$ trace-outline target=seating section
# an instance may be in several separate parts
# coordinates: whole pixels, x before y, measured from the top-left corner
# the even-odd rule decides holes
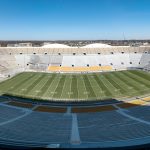
[[[150,70],[150,48],[148,47],[114,47],[105,49],[101,48],[96,49],[92,48],[88,49],[78,48],[64,49],[58,48],[60,49],[53,49],[37,48],[39,47],[33,48],[34,47],[28,48],[16,48],[0,47],[0,74],[12,74],[13,69],[15,73],[18,69],[27,70],[43,71],[62,72],[87,72],[91,71],[96,72],[101,71],[122,70],[130,68],[143,68],[146,70]]]
[[[54,72],[92,72],[107,71],[111,71],[112,70],[112,66],[100,66],[86,67],[65,67],[53,66],[49,66],[48,69],[49,71]]]
[[[10,102],[6,104],[0,103],[0,144],[11,145],[15,146],[36,147],[61,146],[59,147],[70,147],[74,146],[74,143],[79,133],[79,139],[77,147],[86,147],[88,146],[105,148],[104,147],[122,146],[143,144],[145,142],[149,142],[150,130],[150,125],[144,121],[150,122],[150,114],[149,116],[150,109],[148,105],[143,105],[148,102],[138,99],[130,101],[132,102],[129,102],[139,107],[126,107],[127,111],[122,111],[132,117],[125,116],[118,112],[116,107],[112,105],[102,106],[85,106],[72,107],[71,111],[68,112],[66,107],[39,106],[35,107],[35,110],[33,111],[24,108],[25,104],[24,103],[23,109],[21,102]],[[115,105],[125,108],[120,103]],[[137,118],[141,119],[141,121],[131,118],[133,117]],[[74,118],[76,115],[76,119]]]
[[[123,108],[127,108],[131,107],[140,106],[145,104],[147,103],[141,100],[132,100],[132,101],[120,103],[121,104],[117,104],[118,107]]]
[[[109,111],[116,110],[116,108],[114,106],[110,105],[105,105],[107,106],[102,106],[88,107],[73,107],[72,109],[72,113],[85,113],[96,112]]]
[[[11,119],[13,119],[20,116],[24,114],[26,112],[24,112],[20,109],[13,108],[8,106],[0,105],[0,123],[6,122],[7,121]]]
[[[7,103],[9,105],[21,107],[26,108],[33,108],[33,104],[29,103],[19,102],[15,101],[11,101]]]
[[[150,64],[150,54],[143,54],[141,57],[140,62],[141,62],[139,66],[143,68],[148,65]]]
[[[13,145],[17,144],[18,143],[27,144],[25,145],[31,144],[48,145],[52,143],[52,144],[59,143],[57,144],[65,143],[69,142],[71,129],[71,116],[65,116],[62,114],[56,113],[58,114],[52,113],[36,112],[32,112],[32,113],[22,118],[10,123],[0,126],[0,142],[2,138],[3,139],[7,140],[4,142],[8,142],[13,141]]]
[[[81,138],[83,143],[88,143],[88,142],[92,143],[92,142],[96,144],[97,143],[102,146],[104,147],[106,146],[107,147],[110,143],[111,147],[113,144],[122,144],[122,146],[125,144],[127,144],[125,140],[129,141],[130,138],[131,142],[135,140],[133,139],[137,139],[142,140],[139,138],[143,137],[142,138],[149,136],[150,130],[150,126],[131,119],[123,116],[118,113],[114,111],[107,111],[109,112],[91,113],[82,113],[78,114],[78,123],[80,135],[80,139]],[[135,142],[138,143],[139,141]],[[122,142],[122,143],[119,142],[123,141]],[[116,143],[114,142],[117,141]]]
[[[142,119],[146,121],[150,121],[150,114],[149,116],[150,112],[150,107],[148,106],[140,106],[142,107],[137,107],[129,108],[128,110],[128,114],[138,118]]]
[[[147,98],[143,98],[144,101],[150,101],[150,97],[145,97]]]
[[[6,102],[10,101],[9,98],[8,98],[1,96],[0,97],[0,102]]]
[[[33,110],[35,111],[46,112],[60,113],[65,113],[67,110],[67,108],[63,107],[65,108],[61,107],[55,107],[41,106],[37,106],[39,107],[35,107],[37,108]]]

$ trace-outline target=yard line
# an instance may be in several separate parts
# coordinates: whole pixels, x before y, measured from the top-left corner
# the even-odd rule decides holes
[[[136,81],[140,82],[142,84],[147,85],[145,86],[150,87],[150,81],[147,80],[137,75],[132,73],[133,72],[126,72],[126,74],[128,74],[132,79],[136,79]]]
[[[115,74],[129,85],[133,87],[135,87],[133,88],[137,91],[141,90],[141,86],[140,88],[139,83],[137,86],[137,82],[136,82],[130,78],[126,76],[126,75],[121,72],[114,72],[114,74]]]
[[[55,94],[54,92],[53,98],[57,98],[60,99],[63,88],[65,82],[66,76],[67,75],[62,75],[58,85],[56,89],[55,90]]]
[[[113,90],[109,88],[109,86],[101,79],[101,75],[98,76],[97,73],[96,75],[101,83],[102,83],[103,86],[107,88],[105,89],[112,95],[105,95],[109,97],[110,96],[111,98],[114,94]]]
[[[113,74],[112,76],[112,80],[121,88],[126,92],[122,93],[122,97],[123,95],[126,96],[132,96],[133,94],[134,93],[138,91],[136,91],[131,87],[128,86],[118,78],[116,78]],[[120,80],[118,81],[115,80]],[[121,84],[120,85],[120,83],[121,83]],[[123,83],[124,83],[124,84],[123,85]],[[126,89],[126,87],[127,87],[127,88]]]
[[[133,82],[140,87],[143,86],[141,87],[146,87],[144,83],[143,85],[143,81],[141,84],[141,80],[140,82],[137,78],[133,77],[133,75],[128,73],[128,71],[124,72],[121,73],[124,74],[127,78],[131,78],[129,79],[133,81],[131,82]]]
[[[39,92],[41,95],[41,89],[43,88],[45,84],[49,79],[47,75],[44,75],[43,79],[39,82],[38,83],[30,92],[31,93],[33,94],[31,95],[37,96]],[[41,96],[40,95],[40,97],[41,97]]]
[[[134,90],[134,88],[128,85],[118,77],[117,77],[113,74],[111,74],[112,80],[114,80],[114,82],[116,82],[121,88],[122,86],[125,91],[126,89],[126,92],[129,92],[129,90],[135,92],[137,90]]]
[[[10,91],[12,91],[12,93],[19,94],[22,92],[21,89],[26,87],[24,87],[29,80],[31,84],[32,79],[37,76],[34,74],[33,75],[28,77],[29,78],[25,78],[25,80],[24,80],[21,82],[20,82],[14,86],[12,87],[14,88],[10,88]]]
[[[78,95],[77,82],[77,77],[78,76],[74,75],[73,74],[71,82],[71,86],[70,86],[72,94],[71,93],[70,98],[74,99],[78,99]]]
[[[71,76],[71,81],[69,85],[69,90],[71,93],[71,86],[72,78],[72,74]],[[69,94],[69,100],[71,98],[71,94]]]
[[[57,87],[59,83],[60,77],[59,73],[58,75],[57,73],[56,76],[48,88],[48,89],[44,94],[43,98],[49,99],[53,99],[52,98]]]
[[[70,84],[71,80],[70,76],[72,75],[67,75],[67,77],[66,77],[63,89],[61,96],[62,99],[66,99],[66,100],[70,98],[68,93],[70,92]]]
[[[37,85],[39,81],[41,81],[44,76],[45,75],[40,74],[40,75],[35,77],[31,84],[28,84],[30,85],[26,88],[28,89],[24,91],[23,94],[29,94],[32,89]]]
[[[78,96],[77,100],[79,100],[79,91],[78,82],[78,78],[79,76],[76,77],[77,81],[77,86]]]
[[[134,70],[130,70],[127,72],[130,72],[139,76],[149,81],[150,77],[150,73],[144,72],[146,71]]]
[[[20,80],[24,80],[25,77],[28,77],[27,74],[26,74],[20,73],[22,74],[19,74],[7,80],[1,82],[0,85],[1,85],[0,88],[4,89],[9,87],[10,88],[13,84],[14,86],[16,82],[17,85],[16,79],[17,81]]]
[[[88,98],[91,99],[95,99],[96,97],[96,95],[92,87],[91,86],[91,85],[87,76],[88,75],[83,75],[83,79],[86,89],[88,93]]]
[[[14,82],[16,83],[13,83],[11,87],[7,85],[9,87],[6,87],[10,89],[7,91],[11,91],[16,90],[21,88],[19,87],[23,85],[21,84],[23,84],[27,81],[34,77],[36,75],[34,74],[29,75],[31,76],[26,76],[26,75],[20,79],[21,78],[15,79],[18,80]]]
[[[88,97],[85,85],[83,79],[83,75],[79,76],[78,75],[77,82],[77,83],[79,91],[79,96],[78,94],[79,98],[80,99],[87,99]],[[84,86],[81,86],[82,85]],[[85,92],[86,92],[86,93],[85,94]]]
[[[109,91],[105,85],[99,78],[97,74],[94,74],[94,79],[97,84],[98,84],[99,88],[101,88],[104,94],[105,95],[101,98],[103,99],[107,98],[109,98],[107,97],[112,95],[110,91]]]
[[[56,75],[57,74],[52,74],[50,78],[48,75],[48,80],[47,81],[43,86],[41,89],[41,93],[40,91],[37,96],[41,96],[42,97],[46,92],[54,79],[55,79]]]
[[[128,81],[124,80],[125,79],[121,77],[118,71],[118,74],[117,72],[113,72],[112,74],[114,77],[115,78],[119,80],[119,83],[122,83],[124,87],[126,87],[128,89],[132,90],[132,92],[133,92],[137,91],[133,85],[131,84],[127,84],[127,82]]]
[[[12,78],[1,83],[0,84],[0,90],[2,93],[6,93],[8,88],[10,90],[9,93],[13,95],[24,96],[24,97],[28,96],[32,98],[38,98],[45,99],[50,100],[48,99],[53,99],[74,100],[99,99],[103,99],[116,97],[117,93],[122,96],[126,95],[129,96],[137,96],[139,95],[148,93],[150,89],[150,82],[147,74],[147,78],[146,80],[143,76],[145,75],[145,73],[137,71],[120,71],[118,72],[111,72],[102,74],[98,73],[90,74],[55,74],[37,73],[39,72],[31,73],[24,73],[17,75]],[[53,79],[51,76],[48,80],[49,75],[53,76]]]
[[[64,83],[61,94],[60,98],[64,99],[64,97],[62,95],[66,92],[68,91],[64,91],[67,80],[68,82],[68,78],[69,74],[65,79]]]
[[[102,90],[95,80],[93,78],[93,74],[92,76],[88,76],[89,80],[90,83],[96,95],[97,99],[102,99],[102,96],[104,96],[104,94]]]
[[[107,75],[109,74],[105,75],[105,78],[116,88],[120,91],[120,94],[123,94],[127,91],[125,90],[124,89],[124,88],[118,84],[119,83],[114,81],[112,75],[111,77],[112,74]]]
[[[120,97],[121,94],[119,90],[112,84],[111,84],[109,80],[107,80],[107,78],[103,75],[102,74],[103,79],[108,86],[108,87],[112,88],[112,91],[114,91],[115,96],[119,95]]]

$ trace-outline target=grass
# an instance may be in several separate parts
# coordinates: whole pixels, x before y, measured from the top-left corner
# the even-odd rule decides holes
[[[43,73],[27,72],[21,73],[5,81],[0,83],[0,93],[1,95],[5,94],[27,98],[37,99],[42,100],[70,100],[68,101],[76,100],[74,101],[83,100],[102,100],[111,98],[132,97],[146,94],[150,94],[150,74],[146,72],[142,71],[132,70],[127,71],[123,71],[113,72],[102,73],[82,74],[61,74]]]

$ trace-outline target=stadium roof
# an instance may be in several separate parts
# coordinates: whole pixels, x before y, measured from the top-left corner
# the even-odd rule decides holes
[[[84,48],[104,48],[111,47],[111,45],[99,43],[94,43],[92,44],[88,44],[88,45],[81,47]]]
[[[46,44],[43,46],[41,47],[46,48],[71,48],[71,47],[67,45],[55,43],[53,44],[46,43],[48,44]]]

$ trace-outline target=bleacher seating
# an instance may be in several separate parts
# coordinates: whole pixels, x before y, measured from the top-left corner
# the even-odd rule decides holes
[[[3,122],[7,121],[11,119],[13,119],[19,116],[24,114],[26,112],[21,111],[23,110],[13,108],[6,106],[0,105],[0,123]]]
[[[137,106],[141,105],[140,106],[145,104],[147,103],[142,100],[138,99],[139,100],[132,100],[128,102],[124,102],[116,105],[119,106],[121,108],[128,108]]]
[[[34,47],[28,48],[19,48],[15,47],[11,48],[7,47],[0,47],[0,59],[1,57],[0,64],[1,64],[0,68],[0,72],[7,72],[11,73],[11,70],[21,68],[25,70],[46,71],[51,70],[49,71],[68,72],[72,71],[75,72],[86,72],[91,71],[95,72],[100,71],[105,71],[120,70],[130,68],[144,68],[145,70],[149,70],[150,68],[149,64],[150,56],[150,47],[123,47],[119,46],[121,47],[98,48],[72,48],[64,49],[58,48],[60,49],[54,48],[56,49],[48,48],[37,48],[39,47],[33,48]]]
[[[118,110],[114,105],[100,106],[96,106],[90,107],[88,106],[72,107],[72,110],[68,112],[64,107],[60,108],[60,112],[58,109],[60,107],[41,106],[36,107],[34,111],[20,107],[19,105],[17,106],[9,103],[0,103],[0,144],[7,145],[30,147],[41,147],[56,146],[58,145],[63,148],[66,147],[92,147],[99,147],[103,148],[108,147],[118,147],[129,146],[147,143],[149,141],[150,131],[150,126],[141,121],[135,120],[129,117],[124,116],[117,111]],[[131,102],[139,106],[136,107],[128,107],[125,113],[136,118],[149,122],[150,118],[149,113],[150,109],[148,105],[143,105],[142,100],[132,100]],[[75,144],[73,140],[74,136],[76,136],[76,129],[74,129],[74,121],[73,116],[76,115],[77,119],[77,126],[80,138],[79,139],[79,143]],[[29,111],[25,116],[24,114]],[[42,110],[46,109],[46,111]]]
[[[81,138],[83,143],[99,143],[99,145],[108,146],[109,142],[113,145],[113,142],[114,144],[116,140],[117,142],[122,141],[122,145],[127,143],[125,141],[127,140],[128,141],[136,139],[140,139],[142,136],[143,138],[149,136],[150,126],[131,119],[123,116],[118,113],[114,111],[107,112],[95,113],[86,113],[78,114],[78,122],[79,126],[80,138]]]
[[[129,114],[138,118],[142,119],[146,121],[150,121],[150,114],[149,116],[150,111],[150,107],[148,106],[144,106],[140,107],[133,107],[128,109],[128,114]]]
[[[22,143],[22,145],[25,143],[35,143],[48,145],[51,143],[58,143],[69,142],[70,133],[71,129],[71,116],[65,116],[62,114],[56,113],[58,114],[52,113],[51,114],[42,112],[43,113],[38,112],[34,112],[20,119],[10,123],[3,125],[5,126],[0,126],[0,142],[2,138],[3,139],[7,140],[7,142],[12,141],[14,142],[14,145],[18,143]]]
[[[49,66],[48,69],[50,72],[92,72],[107,71],[112,71],[112,66],[99,66],[85,67],[65,67],[53,66]]]

